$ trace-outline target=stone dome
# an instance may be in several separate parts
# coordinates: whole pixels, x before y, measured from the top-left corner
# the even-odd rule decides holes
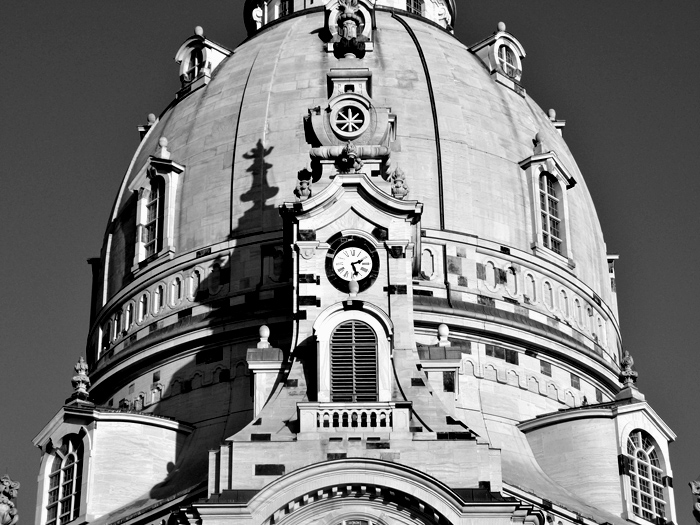
[[[159,118],[150,117],[116,200],[99,260],[94,260],[93,304],[88,345],[91,416],[109,439],[97,456],[105,480],[116,474],[122,458],[112,452],[152,439],[158,427],[167,455],[156,446],[123,460],[138,471],[145,461],[153,473],[128,482],[121,492],[89,503],[98,524],[122,522],[181,496],[192,501],[207,494],[207,504],[270,489],[272,479],[295,479],[309,466],[350,457],[346,451],[366,436],[369,443],[350,451],[360,459],[409,465],[454,488],[510,495],[537,494],[563,513],[574,512],[620,524],[619,467],[614,460],[623,441],[615,403],[638,403],[632,389],[618,386],[621,352],[613,267],[587,186],[561,134],[564,123],[532,101],[521,82],[525,49],[504,26],[467,48],[449,32],[455,3],[435,0],[419,15],[393,9],[393,1],[334,0],[292,13],[282,0],[266,1],[263,14],[254,0],[245,3],[252,35],[234,51],[212,42],[199,27],[177,52],[182,88]],[[556,469],[570,453],[580,453],[580,464],[600,463],[570,476]],[[587,447],[567,438],[550,457],[538,440],[559,435],[578,435]],[[591,413],[619,437],[596,441],[602,427],[587,422]],[[644,429],[660,444],[673,438],[645,422]],[[41,441],[45,447],[60,431],[45,431]],[[579,410],[593,403],[598,411]]]
[[[134,298],[144,286],[152,284],[165,267],[244,244],[252,235],[282,239],[283,220],[278,207],[294,199],[300,172],[311,165],[310,151],[316,144],[307,121],[314,108],[328,108],[331,85],[329,71],[345,67],[367,76],[367,90],[375,107],[384,108],[392,115],[390,166],[403,170],[411,198],[424,204],[421,224],[423,245],[432,238],[437,245],[457,237],[472,243],[475,253],[509,254],[516,265],[503,260],[479,260],[479,267],[466,276],[465,294],[473,293],[484,265],[493,264],[492,294],[498,284],[499,268],[521,272],[509,293],[521,303],[530,279],[537,281],[525,302],[547,315],[557,310],[557,289],[566,290],[567,312],[558,318],[573,318],[575,307],[584,312],[577,321],[588,326],[588,317],[601,317],[606,334],[593,335],[590,328],[567,324],[588,337],[574,335],[612,364],[618,357],[616,300],[612,290],[604,240],[590,194],[584,180],[556,124],[518,85],[514,90],[495,79],[491,66],[479,55],[479,44],[470,49],[437,24],[406,15],[407,28],[388,11],[376,8],[373,49],[361,58],[338,58],[328,51],[324,39],[324,11],[317,9],[299,13],[261,29],[220,62],[206,85],[174,100],[146,134],[126,174],[117,198],[102,255],[105,289],[99,294],[91,337],[94,365],[100,330],[115,306]],[[149,158],[158,157],[161,137],[166,137],[169,160],[182,167],[170,206],[172,226],[168,257],[139,267],[135,251],[137,191]],[[558,257],[536,245],[539,230],[538,193],[528,172],[538,162],[565,175],[565,251]],[[317,195],[332,179],[326,172],[312,184]],[[231,286],[245,288],[246,277],[239,278],[233,268]],[[232,255],[232,264],[250,264],[244,255]],[[463,256],[465,252],[448,249],[444,258]],[[520,46],[512,35],[499,30],[495,36],[504,35]],[[525,268],[534,270],[527,278]]]

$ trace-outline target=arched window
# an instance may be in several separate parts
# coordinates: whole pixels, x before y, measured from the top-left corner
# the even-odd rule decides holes
[[[72,439],[64,438],[64,445],[59,449],[55,451],[55,455],[49,476],[49,483],[46,525],[62,525],[76,519],[80,513],[80,498],[82,478],[82,471],[83,449],[82,441],[76,437]]]
[[[341,324],[335,328],[332,334],[330,343],[331,369],[331,402],[373,402],[378,400],[377,369],[377,338],[375,333],[369,325],[359,321],[352,320]]]
[[[140,299],[139,304],[139,322],[144,320],[148,315],[148,296],[147,294],[143,294]]]
[[[664,472],[660,455],[655,442],[647,432],[638,429],[630,433],[627,443],[626,457],[628,464],[626,470],[629,476],[629,480],[632,510],[634,514],[650,521],[654,521],[656,517],[665,517],[665,511]]]
[[[545,303],[548,308],[553,309],[554,305],[553,290],[551,284],[545,280],[544,285],[544,299]]]
[[[199,270],[194,270],[191,275],[190,284],[190,295],[193,300],[196,299],[198,293],[200,289],[201,283],[201,274]]]
[[[165,295],[163,286],[159,285],[155,290],[154,305],[154,313],[158,313],[163,309],[165,301],[164,295]]]
[[[543,245],[558,254],[562,254],[563,237],[562,220],[559,192],[559,185],[554,176],[548,173],[543,173],[540,177],[539,181],[542,239]]]
[[[182,298],[182,279],[176,276],[172,283],[172,303],[177,305]]]
[[[202,48],[197,47],[192,49],[189,57],[188,68],[183,79],[185,81],[192,81],[198,78],[200,74],[204,68],[204,54]]]
[[[580,326],[583,326],[583,312],[581,304],[578,298],[575,299],[576,319],[577,321]]]
[[[534,277],[530,274],[527,274],[527,295],[532,303],[537,302],[536,283]]]
[[[406,11],[412,14],[419,15],[423,15],[423,0],[406,0]]]
[[[502,70],[508,77],[515,78],[518,76],[517,63],[513,50],[507,45],[501,45],[498,50],[498,63]]]
[[[565,317],[569,318],[569,307],[568,298],[565,290],[561,289],[560,291],[559,304],[559,308],[561,312]]]
[[[153,177],[151,180],[150,191],[146,203],[146,221],[144,225],[144,240],[145,258],[150,257],[162,249],[163,233],[163,227],[164,185],[164,180],[160,177]]]
[[[124,328],[125,331],[130,329],[133,323],[134,319],[134,307],[133,303],[129,303],[125,311]]]

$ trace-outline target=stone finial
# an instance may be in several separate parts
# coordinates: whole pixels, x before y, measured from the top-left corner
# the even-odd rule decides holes
[[[693,497],[693,514],[697,522],[700,523],[700,475],[696,480],[689,483]]]
[[[269,339],[270,331],[269,327],[265,325],[260,325],[259,332],[260,340],[257,344],[257,348],[262,349],[266,348],[270,348],[270,344],[268,340]]]
[[[451,342],[448,340],[449,334],[449,327],[445,324],[440,324],[438,327],[438,346],[442,346],[447,347],[451,346]]]
[[[556,111],[553,109],[549,109],[548,112],[548,117],[550,120],[551,121],[555,121],[556,119]]]
[[[202,26],[196,26],[194,30],[194,33],[196,36],[203,37],[204,33]]]
[[[13,525],[17,523],[18,519],[18,515],[14,500],[17,498],[20,483],[16,481],[12,481],[7,474],[0,479],[0,525]]]
[[[545,153],[546,149],[544,141],[544,136],[542,132],[538,131],[535,136],[533,140],[534,149],[534,153],[537,154]]]
[[[166,160],[170,159],[171,154],[167,147],[168,145],[168,139],[165,137],[160,137],[158,143],[158,147],[155,156],[161,159],[166,159]]]
[[[408,185],[406,183],[405,178],[405,174],[401,168],[397,166],[390,177],[391,189],[392,196],[398,199],[402,200],[408,195],[409,191]]]
[[[632,387],[636,381],[638,376],[638,373],[632,369],[634,362],[632,356],[626,350],[621,361],[621,366],[622,368],[619,376],[619,380],[623,385],[624,388]]]
[[[88,371],[88,366],[84,358],[80,356],[79,360],[74,367],[76,374],[71,380],[72,385],[74,389],[73,398],[85,399],[84,400],[88,398],[88,393],[87,389],[91,384],[87,373]]]
[[[359,155],[358,147],[351,141],[348,141],[337,160],[337,167],[340,173],[356,173],[363,167],[363,162]]]
[[[498,21],[497,28],[498,32],[505,32],[506,30],[506,25],[504,22],[500,21],[499,23]]]

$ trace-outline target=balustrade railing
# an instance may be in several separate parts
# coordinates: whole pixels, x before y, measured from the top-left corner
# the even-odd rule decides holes
[[[325,403],[312,403],[298,403],[300,426],[301,432],[390,432],[401,431],[408,432],[410,416],[410,403],[402,402]]]

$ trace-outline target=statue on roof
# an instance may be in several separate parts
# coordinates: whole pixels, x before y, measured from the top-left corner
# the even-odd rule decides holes
[[[693,514],[697,522],[700,523],[700,475],[696,480],[689,483],[693,497]]]
[[[621,365],[622,369],[620,373],[619,378],[620,382],[622,383],[624,388],[632,387],[636,381],[638,376],[638,373],[632,369],[634,362],[632,356],[626,350],[621,361]]]
[[[0,479],[0,525],[13,525],[17,523],[18,519],[18,515],[14,500],[17,498],[20,483],[12,480],[7,474]]]

